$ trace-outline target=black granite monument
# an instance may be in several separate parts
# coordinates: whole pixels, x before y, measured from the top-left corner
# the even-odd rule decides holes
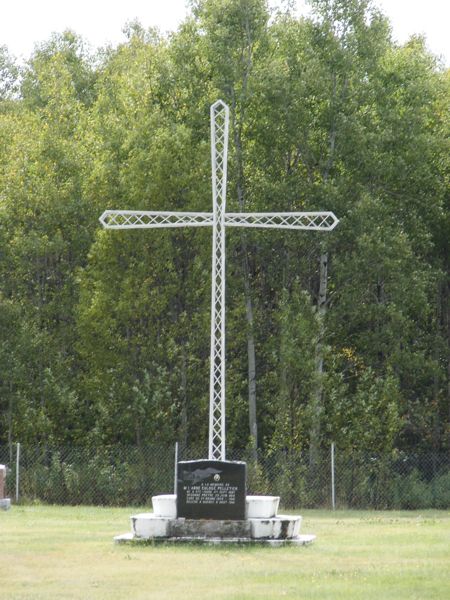
[[[177,517],[192,519],[239,520],[245,520],[246,494],[246,463],[238,461],[195,460],[178,462],[177,483]]]

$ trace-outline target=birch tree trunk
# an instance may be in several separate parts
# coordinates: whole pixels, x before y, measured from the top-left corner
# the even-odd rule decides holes
[[[319,327],[318,336],[315,353],[315,383],[311,399],[311,423],[309,445],[309,458],[311,466],[317,464],[319,457],[321,420],[323,392],[323,374],[324,370],[323,357],[323,341],[325,333],[325,318],[327,305],[328,252],[322,247],[320,258],[319,291],[317,306],[317,315]],[[337,131],[336,104],[338,98],[337,77],[334,73],[332,86],[331,103],[335,107],[330,129],[328,143],[328,154],[323,173],[324,182],[328,181],[335,158]],[[349,80],[345,77],[339,97],[340,102],[344,101],[348,88]]]
[[[256,359],[254,325],[254,315],[250,284],[250,269],[248,255],[248,249],[246,233],[242,231],[240,240],[242,263],[242,267],[246,313],[247,356],[248,364],[248,397],[249,417],[250,449],[252,454],[252,458],[256,461],[258,442],[258,437],[256,413],[257,402],[256,379]],[[238,181],[237,188],[239,207],[240,211],[244,212],[245,208],[243,178],[242,157],[240,148],[241,142],[237,128],[235,128],[235,143],[237,152],[238,170]]]
[[[182,404],[181,409],[180,440],[184,448],[186,448],[188,440],[188,414],[187,405],[188,401],[187,388],[187,363],[186,348],[184,343],[183,346],[182,353],[181,376],[181,396]]]
[[[10,382],[9,389],[8,412],[7,418],[8,428],[8,443],[9,459],[12,463],[13,449],[12,423],[13,402],[12,399],[12,385]]]
[[[255,348],[254,325],[253,306],[251,298],[250,289],[248,258],[246,244],[244,242],[243,247],[244,256],[243,260],[244,266],[244,284],[247,327],[247,346],[248,368],[248,394],[249,416],[250,448],[252,453],[252,457],[255,461],[257,457],[258,438],[256,409],[256,357]]]
[[[249,442],[252,459],[256,461],[257,456],[258,438],[256,414],[257,399],[256,390],[256,360],[254,326],[254,314],[250,286],[250,270],[248,256],[248,249],[246,233],[242,230],[241,239],[242,273],[243,273],[247,328],[248,391],[249,421],[249,429],[250,437]],[[232,116],[235,150],[236,148],[237,191],[239,210],[245,212],[245,184],[243,164],[242,141],[242,127],[244,119],[244,104],[246,95],[248,78],[251,67],[251,44],[249,38],[249,48],[246,67],[243,78],[243,88],[241,102],[242,107],[239,122],[236,116],[236,97],[232,91]]]
[[[320,270],[319,291],[317,309],[317,315],[319,327],[318,334],[318,338],[315,351],[315,375],[316,379],[311,399],[311,423],[309,445],[309,457],[310,465],[317,464],[319,457],[321,420],[323,389],[323,341],[325,330],[324,320],[326,315],[327,299],[328,253],[322,252],[320,256]]]

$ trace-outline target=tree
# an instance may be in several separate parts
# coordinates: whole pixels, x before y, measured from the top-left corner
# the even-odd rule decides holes
[[[201,0],[177,33],[166,37],[132,22],[125,43],[91,57],[80,38],[71,32],[56,35],[37,48],[21,72],[4,48],[0,54],[0,276],[5,335],[0,350],[1,440],[120,443],[144,444],[154,438],[206,444],[209,343],[210,234],[206,231],[100,232],[98,217],[105,208],[209,211],[211,206],[208,108],[219,96],[230,105],[232,117],[229,170],[228,210],[271,211],[333,210],[341,221],[334,233],[323,235],[256,231],[228,233],[227,362],[227,436],[229,448],[280,449],[285,441],[294,449],[309,449],[311,464],[331,439],[347,450],[440,449],[448,446],[448,209],[448,76],[417,37],[400,46],[391,41],[387,19],[366,0],[313,0],[314,16],[297,19],[287,11],[270,16],[263,0]]]
[[[17,93],[19,84],[19,69],[13,57],[10,55],[6,46],[0,46],[0,102],[4,102],[5,100],[9,100],[15,97]]]

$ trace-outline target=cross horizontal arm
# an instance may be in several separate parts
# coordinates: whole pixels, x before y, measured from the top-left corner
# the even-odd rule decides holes
[[[278,213],[225,213],[225,226],[246,227],[271,228],[278,228],[300,230],[314,230],[329,231],[335,228],[339,221],[333,212],[283,212]]]
[[[106,210],[99,219],[104,228],[109,229],[168,228],[186,226],[194,226],[196,227],[213,225],[213,213],[195,212],[178,212],[156,211],[111,210]]]

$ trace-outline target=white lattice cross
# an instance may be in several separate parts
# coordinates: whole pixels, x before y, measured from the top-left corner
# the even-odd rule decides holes
[[[212,262],[210,381],[209,444],[209,458],[225,460],[225,231],[226,227],[250,227],[324,231],[330,231],[336,227],[338,220],[332,212],[238,213],[226,213],[227,156],[228,152],[229,107],[221,99],[211,106],[211,145],[213,212],[179,212],[116,210],[106,210],[99,219],[104,228],[112,229],[167,228],[185,226],[196,227],[211,226],[213,235]]]

